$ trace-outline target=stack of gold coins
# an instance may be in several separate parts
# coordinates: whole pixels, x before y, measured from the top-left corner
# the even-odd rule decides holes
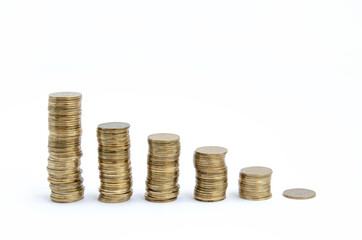
[[[132,179],[131,174],[130,151],[130,142],[128,130],[130,126],[128,123],[118,122],[112,122],[108,123],[104,123],[99,125],[97,129],[97,133],[99,148],[98,147],[99,159],[98,157],[101,185],[99,189],[100,194],[98,199],[102,202],[109,203],[120,203],[129,200],[132,194]]]
[[[65,203],[74,202],[82,199],[84,195],[83,179],[81,178],[80,160],[82,153],[80,145],[81,143],[81,94],[72,92],[61,92],[57,93],[53,93],[49,95],[49,119],[49,141],[48,146],[49,154],[47,171],[48,169],[48,179],[50,183],[51,194],[50,199],[56,202]]]
[[[239,194],[241,198],[248,200],[266,200],[272,197],[271,190],[271,184],[270,186],[271,181],[272,169],[265,167],[247,167],[240,170],[239,189]]]
[[[178,135],[166,133],[148,135],[149,150],[148,159],[148,174],[146,184],[146,192],[145,196],[146,200],[153,202],[170,202],[176,200],[179,192],[179,186],[178,182],[179,170],[180,140]]]
[[[196,184],[194,192],[194,199],[205,202],[214,202],[224,200],[226,197],[226,192],[228,184],[227,179],[227,168],[225,162],[225,156],[227,152],[226,148],[214,146],[203,147],[197,148],[194,154],[194,165],[196,169]]]

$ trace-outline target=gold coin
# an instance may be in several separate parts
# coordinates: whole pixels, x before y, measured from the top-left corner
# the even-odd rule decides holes
[[[178,135],[169,133],[155,133],[157,134],[152,134],[148,136],[148,140],[154,142],[161,142],[167,143],[174,142],[178,142],[180,138]]]
[[[49,94],[49,97],[52,98],[58,99],[61,98],[80,98],[82,96],[81,93],[75,92],[57,92]]]
[[[195,150],[196,153],[208,155],[212,155],[217,154],[215,155],[221,154],[225,154],[227,153],[227,149],[223,147],[213,146],[207,146],[203,147],[200,147]]]
[[[248,176],[262,176],[271,175],[272,173],[272,169],[265,167],[257,166],[253,166],[255,167],[249,167],[241,169],[240,174],[244,174]]]
[[[110,129],[127,129],[131,126],[127,123],[121,122],[110,122],[106,123],[103,123],[98,125],[98,128],[103,130]]]
[[[293,189],[289,189],[284,191],[283,194],[284,197],[292,199],[299,199],[301,200],[306,199],[310,199],[315,197],[316,196],[316,192],[312,190],[301,188],[295,188]]]

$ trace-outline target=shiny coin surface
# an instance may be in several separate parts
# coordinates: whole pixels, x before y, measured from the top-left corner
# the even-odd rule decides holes
[[[215,146],[206,146],[204,147],[200,147],[195,150],[196,153],[209,155],[220,154],[225,154],[227,153],[227,149],[223,147]]]
[[[243,174],[250,176],[262,176],[271,175],[272,173],[272,169],[266,167],[256,166],[252,166],[254,167],[249,167],[241,169],[240,173]]]
[[[98,128],[101,129],[128,129],[130,126],[130,124],[122,122],[109,122],[107,123],[103,123],[98,125]]]
[[[154,142],[166,142],[164,143],[171,142],[175,142],[179,141],[180,137],[178,135],[169,133],[155,133],[157,134],[152,134],[148,136],[148,140]]]
[[[57,92],[49,94],[49,97],[52,98],[80,98],[82,96],[81,93],[75,92]]]
[[[301,200],[306,199],[310,199],[315,197],[316,196],[316,192],[312,190],[301,188],[295,188],[293,189],[289,189],[284,191],[283,194],[284,197],[292,199],[299,199]]]

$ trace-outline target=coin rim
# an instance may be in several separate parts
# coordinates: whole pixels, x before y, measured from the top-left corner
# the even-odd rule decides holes
[[[198,147],[195,151],[195,153],[210,155],[215,155],[226,154],[228,152],[227,148],[218,146],[205,146],[201,147]]]
[[[247,167],[243,168],[240,170],[240,174],[250,175],[261,176],[271,175],[273,172],[274,171],[270,168],[262,166],[250,166],[252,167]],[[266,171],[261,173],[255,172],[254,171],[256,170],[264,170]]]
[[[311,199],[315,197],[316,197],[316,192],[314,190],[303,188],[290,188],[292,189],[288,189],[283,192],[283,196],[290,199],[302,200]],[[292,196],[294,195],[287,192],[294,191],[301,191],[299,190],[305,191],[307,190],[310,194],[307,196]]]
[[[126,129],[130,127],[130,124],[125,122],[104,122],[106,123],[102,123],[98,125],[98,129]]]
[[[82,95],[81,93],[77,92],[70,92],[64,91],[66,92],[54,92],[49,94],[49,97],[56,98],[68,98],[81,97]]]

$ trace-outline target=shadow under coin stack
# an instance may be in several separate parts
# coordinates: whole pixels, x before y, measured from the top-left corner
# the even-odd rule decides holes
[[[196,184],[194,194],[194,199],[205,202],[214,202],[224,200],[226,197],[226,192],[228,184],[227,179],[227,168],[225,162],[225,156],[227,152],[227,148],[212,146],[203,147],[197,148],[194,154],[194,165],[196,169]]]
[[[265,167],[247,167],[240,170],[239,189],[239,194],[241,198],[248,200],[256,200],[254,201],[262,200],[266,200],[272,197],[271,190],[271,184],[270,186],[271,181],[272,169]]]
[[[161,203],[166,202],[170,202],[176,200],[179,193],[179,186],[178,182],[179,170],[180,140],[178,135],[166,133],[148,135],[149,150],[148,159],[148,174],[146,184],[146,192],[145,197],[148,201]]]
[[[81,176],[80,161],[82,154],[80,145],[81,143],[81,94],[72,92],[61,92],[57,93],[53,93],[49,95],[49,119],[49,139],[48,148],[49,154],[47,171],[48,169],[48,179],[50,183],[51,194],[50,198],[55,202],[65,203],[74,202],[83,199],[84,193],[83,180]]]
[[[100,176],[101,185],[99,189],[100,194],[98,199],[102,202],[109,203],[120,203],[129,200],[132,195],[132,182],[130,156],[130,142],[128,130],[130,126],[128,123],[116,122],[111,122],[109,123],[104,123],[99,125],[97,129],[98,144],[99,144],[98,152],[99,156],[98,160],[99,164]]]

